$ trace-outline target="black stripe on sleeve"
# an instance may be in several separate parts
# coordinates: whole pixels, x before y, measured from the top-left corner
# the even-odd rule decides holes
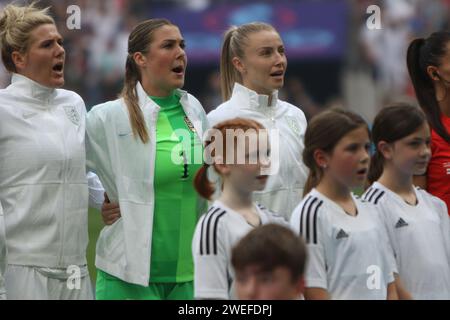
[[[211,213],[215,208],[212,206],[207,212],[204,217],[202,223],[200,233],[200,244],[199,242],[200,250],[200,255],[203,255],[203,251],[204,243],[203,245],[204,240],[203,238],[205,221],[207,218],[209,213]]]
[[[314,223],[313,228],[314,226],[313,233],[313,243],[316,244],[317,244],[317,219],[318,211],[322,204],[323,204],[323,200],[321,200],[318,204],[315,209],[314,216]]]
[[[382,191],[376,198],[374,202],[374,204],[377,204],[378,202],[384,194],[386,192]]]
[[[371,187],[365,192],[365,193],[363,197],[364,200],[367,200],[370,195],[371,191],[372,193],[374,189]]]
[[[314,204],[318,199],[319,198],[314,198],[313,200],[308,207],[306,217],[306,222],[305,220],[306,226],[306,242],[309,243],[310,243],[310,217],[311,209]]]
[[[217,255],[217,231],[219,219],[227,212],[225,210],[221,212],[217,217],[214,224],[213,236],[214,240],[213,238],[214,251],[214,255]]]
[[[305,201],[301,210],[300,217],[299,234],[302,236],[304,236],[303,226],[304,212],[305,208],[308,204],[308,202],[314,197],[310,196],[305,200]]]
[[[380,190],[378,189],[373,189],[375,190],[369,198],[368,201],[371,202],[372,202],[373,197],[377,195],[378,194]]]
[[[205,241],[206,245],[206,254],[210,254],[210,243],[209,238],[210,225],[211,221],[214,216],[220,209],[221,208],[217,208],[214,212],[210,213],[208,219],[206,227],[206,237]]]

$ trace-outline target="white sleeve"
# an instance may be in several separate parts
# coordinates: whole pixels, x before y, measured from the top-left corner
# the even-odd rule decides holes
[[[192,246],[194,262],[194,293],[195,299],[229,299],[229,291],[228,256],[224,239],[226,230],[224,230],[223,225],[219,221],[215,234],[214,232],[214,223],[208,224],[208,222],[204,214],[197,224]],[[206,232],[208,228],[210,232]],[[206,235],[209,235],[208,240]]]
[[[320,215],[317,211],[317,233],[311,237],[308,242],[301,233],[300,226],[300,221],[303,220],[303,223],[310,223],[305,221],[307,217],[302,211],[299,205],[294,211],[291,217],[291,226],[295,231],[298,234],[302,235],[305,241],[307,250],[307,258],[305,276],[305,286],[308,288],[320,288],[328,290],[327,277],[326,255],[325,251],[326,243],[326,225],[322,222],[324,214]]]
[[[296,207],[292,213],[291,216],[289,223],[291,227],[291,228],[298,236],[300,233],[299,227],[300,223],[299,222],[300,220],[301,206],[303,202],[301,202],[301,204]]]
[[[296,107],[297,109],[298,116],[300,125],[301,125],[301,131],[302,139],[304,139],[304,135],[307,127],[307,121],[306,117],[304,113],[301,109],[300,107]]]
[[[327,278],[327,273],[325,249],[325,239],[324,234],[325,230],[318,226],[318,239],[317,243],[307,243],[308,258],[306,266],[305,276],[306,288],[319,288],[328,289]]]
[[[447,258],[450,266],[450,216],[449,218],[447,207],[445,202],[439,199],[435,199],[437,204],[441,222],[440,224],[442,232],[444,239],[443,239],[447,255]]]
[[[91,111],[87,113],[86,120],[86,162],[87,172],[91,171],[96,172],[97,167],[98,163],[102,163],[97,159],[102,150],[101,145],[106,145],[106,140],[102,130],[100,130],[100,122],[97,118],[95,114],[95,106]]]
[[[212,110],[207,114],[207,118],[210,126],[211,128],[217,124],[220,120],[219,118],[218,120],[218,115],[217,106],[216,109]]]
[[[114,171],[112,160],[113,155],[108,146],[107,131],[109,127],[105,127],[105,123],[108,124],[113,120],[108,120],[104,119],[103,108],[107,107],[107,105],[101,105],[95,106],[88,112],[86,126],[86,164],[87,172],[92,171],[101,179],[102,188],[104,188],[109,198],[114,201],[118,200],[117,187],[114,178]],[[95,196],[96,202],[99,202],[100,197]],[[100,192],[97,184],[95,193]]]
[[[6,241],[5,232],[4,217],[2,207],[0,202],[0,300],[5,299],[6,299],[6,294],[4,282],[4,275],[6,268],[7,263],[6,258],[7,260],[7,254]]]
[[[90,171],[87,174],[88,185],[89,191],[89,207],[94,208],[101,211],[101,207],[104,201],[104,193],[105,191],[101,182],[96,174]]]
[[[442,216],[442,219],[441,226],[444,237],[445,246],[447,254],[447,258],[450,266],[450,217],[449,217],[447,212],[444,213],[446,214]]]
[[[385,275],[386,283],[389,284],[395,281],[394,274],[398,274],[398,267],[396,258],[394,250],[386,229],[384,223],[381,223],[381,233],[383,248],[384,246],[383,252],[385,252],[385,262],[386,266],[385,271]]]
[[[383,202],[377,205],[378,206],[373,205],[374,207],[375,215],[380,225],[380,234],[382,242],[384,246],[383,252],[385,252],[385,263],[387,267],[384,274],[388,284],[395,281],[394,274],[398,274],[398,266],[396,256],[396,252],[394,248],[394,243],[391,241],[394,240],[390,237],[389,222],[388,220],[389,214],[385,207]]]
[[[104,106],[100,105],[94,107],[88,112],[86,120],[86,163],[87,171],[91,171],[103,178],[100,170],[108,172],[113,172],[111,161],[111,156],[108,147],[108,140],[104,125],[104,121],[101,116],[102,109]]]

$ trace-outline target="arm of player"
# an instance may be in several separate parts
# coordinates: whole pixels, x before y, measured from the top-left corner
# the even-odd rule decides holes
[[[397,292],[398,300],[413,300],[413,298],[411,294],[409,292],[404,286],[398,274],[394,274],[395,280],[395,285]],[[389,286],[388,289],[388,300],[390,300],[389,297]]]
[[[396,285],[394,280],[393,282],[389,283],[387,289],[387,300],[398,300],[399,298],[397,292],[397,290]]]
[[[318,300],[331,299],[327,287],[327,277],[326,256],[324,244],[325,244],[325,226],[322,222],[321,215],[318,213],[317,220],[317,233],[308,240],[304,239],[306,244],[308,255],[305,274],[305,299]],[[300,231],[300,219],[302,219],[302,211],[300,207],[297,207],[292,214],[290,222],[291,226],[296,233],[302,235]]]
[[[194,295],[195,299],[230,299],[229,294],[229,288],[228,257],[224,239],[226,232],[220,222],[214,234],[214,228],[206,223],[204,215],[198,222],[193,240],[192,246],[194,261]],[[211,232],[207,232],[207,228],[211,228]]]
[[[97,175],[90,171],[87,174],[88,185],[89,193],[89,206],[90,208],[94,208],[100,211],[105,198],[104,195],[105,191]]]
[[[304,296],[305,296],[305,300],[329,300],[330,298],[329,294],[327,290],[322,288],[306,288]]]
[[[102,219],[105,225],[111,225],[113,224],[121,217],[119,204],[115,202],[110,202],[110,201],[106,193],[104,193],[104,201],[101,207],[101,211]]]
[[[441,223],[440,225],[442,230],[443,238],[444,243],[447,255],[447,258],[450,266],[450,217],[449,217],[446,204],[442,201],[439,201],[439,205],[441,209],[440,211]]]

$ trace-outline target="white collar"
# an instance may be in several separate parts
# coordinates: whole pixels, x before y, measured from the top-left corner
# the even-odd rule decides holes
[[[140,82],[139,80],[136,85],[136,90],[140,107],[142,109],[148,105],[149,104],[153,106],[157,106],[157,105],[149,96],[145,91]],[[185,100],[187,97],[187,92],[183,90],[179,89],[175,89],[175,94],[180,97],[180,100]]]
[[[275,90],[272,94],[272,99],[270,107],[268,104],[269,100],[269,96],[260,94],[236,82],[234,85],[232,96],[236,97],[240,100],[248,101],[248,104],[244,104],[250,108],[259,110],[263,111],[272,108],[276,106],[278,101],[278,90]]]
[[[56,89],[47,87],[40,84],[32,80],[25,76],[15,73],[12,74],[11,84],[16,88],[20,90],[26,96],[31,97],[38,100],[42,103],[42,107],[49,106],[49,102],[55,97],[56,93]]]

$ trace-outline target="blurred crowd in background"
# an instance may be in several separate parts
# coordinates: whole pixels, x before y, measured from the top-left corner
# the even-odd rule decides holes
[[[338,4],[346,10],[341,23],[346,35],[338,40],[344,51],[337,55],[315,54],[291,55],[287,52],[289,65],[284,87],[280,94],[286,101],[301,107],[308,118],[327,107],[341,105],[362,114],[369,122],[385,103],[402,100],[415,101],[406,66],[406,48],[413,38],[427,36],[434,31],[447,30],[450,26],[450,0],[281,0],[277,1],[217,0],[41,0],[39,6],[50,6],[64,40],[67,55],[65,68],[66,88],[76,91],[84,98],[88,109],[98,103],[116,98],[121,89],[127,52],[127,38],[134,25],[145,18],[168,17],[173,10],[183,10],[186,23],[196,14],[222,6],[230,6],[229,10],[237,10],[244,6],[268,8],[276,3],[277,7],[302,4],[320,7],[323,13],[309,18],[318,23],[323,19],[330,19],[334,13],[326,10],[334,10],[331,4]],[[218,54],[216,60],[198,60],[188,64],[185,89],[199,98],[207,112],[221,103],[219,72]],[[76,4],[81,10],[81,30],[69,30],[66,24],[68,15],[67,7]],[[370,5],[378,5],[381,9],[381,30],[370,30],[366,23],[371,14],[365,12]],[[9,75],[2,69],[0,73],[0,87],[6,87],[9,82]],[[288,17],[301,19],[301,12],[291,11]],[[184,21],[172,21],[185,33]],[[252,21],[253,15],[243,18],[242,23]],[[11,2],[0,0],[0,8]],[[276,20],[267,21],[279,29]]]

